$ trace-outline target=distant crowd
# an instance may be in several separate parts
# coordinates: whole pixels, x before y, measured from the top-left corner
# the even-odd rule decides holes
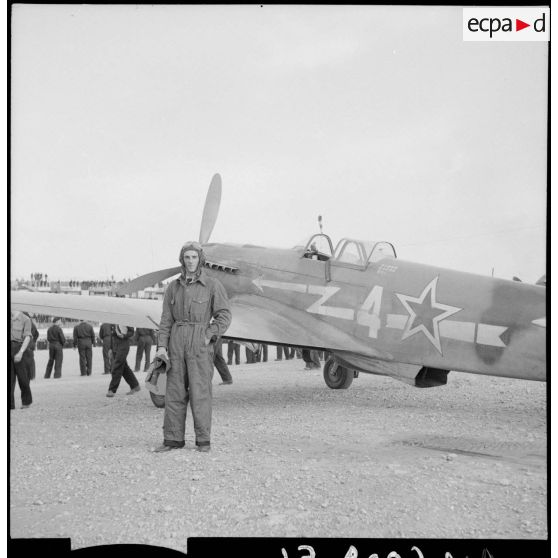
[[[64,289],[70,288],[71,289],[87,290],[92,289],[105,289],[108,291],[114,292],[118,286],[128,283],[132,280],[128,278],[117,280],[113,278],[101,280],[96,279],[88,280],[77,280],[73,279],[67,280],[49,280],[48,274],[38,273],[33,273],[29,279],[21,278],[17,278],[12,281],[12,289],[49,289],[53,292],[59,292]],[[155,286],[159,288],[164,288],[164,284],[161,282]]]

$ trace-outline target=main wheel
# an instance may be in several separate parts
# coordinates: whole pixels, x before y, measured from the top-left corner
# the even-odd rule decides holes
[[[332,389],[347,389],[352,383],[354,375],[353,370],[350,370],[336,363],[333,358],[329,358],[324,365],[323,372],[324,379],[328,387]]]

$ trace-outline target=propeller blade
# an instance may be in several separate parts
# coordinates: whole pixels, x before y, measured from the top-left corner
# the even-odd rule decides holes
[[[161,281],[180,273],[183,269],[179,266],[176,267],[160,270],[149,273],[136,278],[131,281],[120,286],[116,292],[119,295],[131,294],[144,289],[144,288],[152,286]]]
[[[205,203],[200,230],[199,241],[202,244],[207,243],[215,224],[219,209],[221,197],[221,178],[218,173],[213,176],[211,181]]]

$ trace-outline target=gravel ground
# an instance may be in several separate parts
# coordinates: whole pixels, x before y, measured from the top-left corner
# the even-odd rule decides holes
[[[145,372],[137,374],[143,390],[135,396],[125,396],[128,386],[123,381],[115,398],[105,398],[110,377],[102,375],[101,349],[95,347],[93,376],[79,377],[77,351],[64,350],[63,379],[42,379],[48,351],[36,351],[37,379],[32,382],[34,405],[23,411],[16,386],[16,410],[11,412],[10,469],[10,533],[12,537],[71,537],[72,549],[104,544],[148,544],[186,551],[187,538],[195,536],[482,538],[547,538],[546,383],[450,373],[447,386],[420,390],[391,379],[361,374],[348,390],[329,390],[319,371],[304,371],[302,360],[231,366],[235,384],[221,387],[215,372],[212,449],[208,455],[195,451],[191,416],[187,421],[186,449],[161,454],[151,452],[161,442],[163,411],[154,407],[144,386]]]

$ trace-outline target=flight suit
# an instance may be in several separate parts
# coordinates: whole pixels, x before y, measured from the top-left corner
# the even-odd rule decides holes
[[[231,321],[231,315],[228,299],[224,288],[219,280],[209,277],[203,268],[197,277],[188,283],[183,275],[171,283],[165,293],[158,337],[158,347],[168,348],[171,367],[167,375],[164,421],[164,445],[174,447],[184,447],[186,413],[189,401],[193,417],[196,445],[210,445],[212,405],[213,347],[209,340],[215,341],[226,331]]]

